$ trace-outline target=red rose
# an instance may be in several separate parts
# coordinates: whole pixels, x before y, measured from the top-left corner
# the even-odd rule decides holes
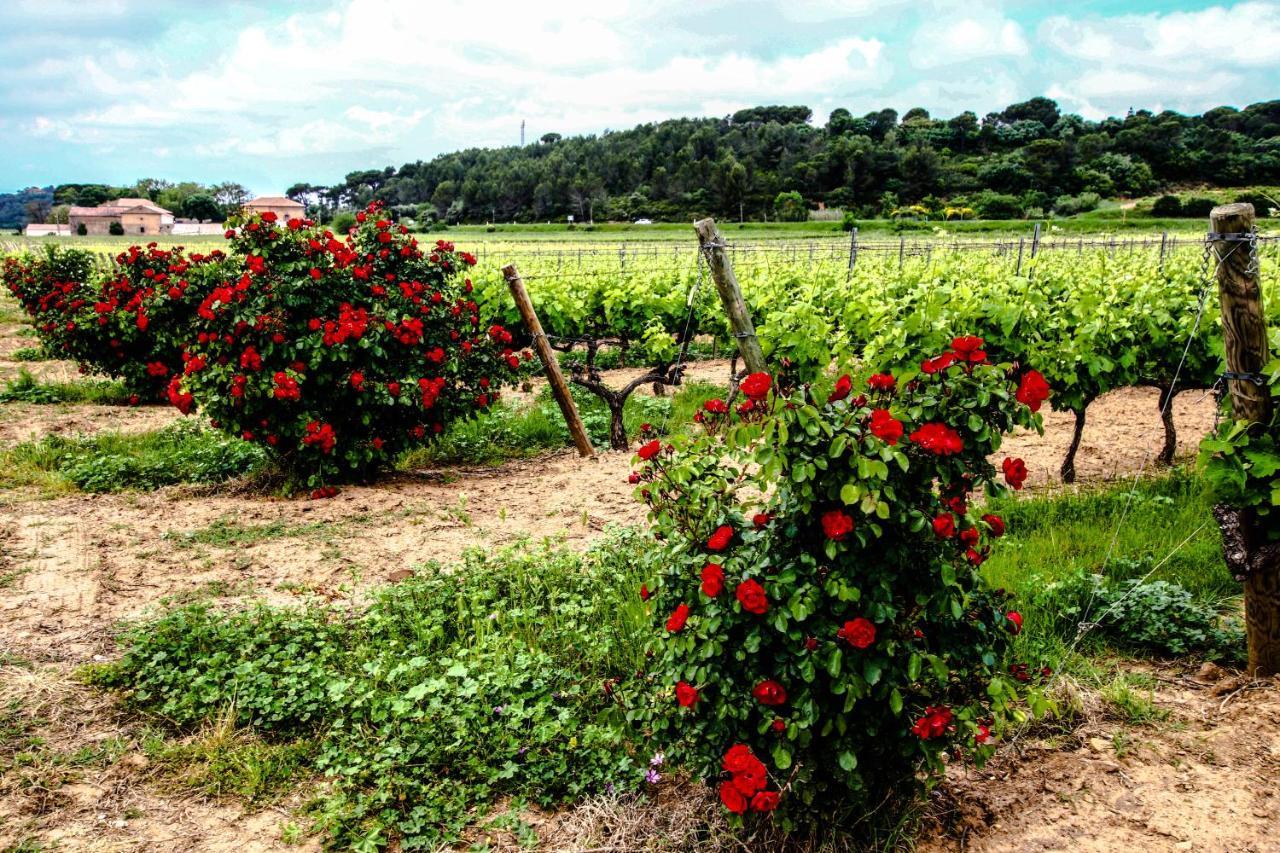
[[[986,556],[971,547],[966,550],[965,557],[973,566],[978,566],[985,562]]]
[[[982,516],[982,520],[989,526],[990,535],[994,538],[999,538],[1007,531],[1004,522],[999,516],[992,514],[987,514]]]
[[[978,724],[975,734],[975,745],[985,745],[990,741],[991,737],[989,728],[985,725]]]
[[[703,410],[708,413],[719,415],[728,413],[728,407],[724,399],[714,398],[703,403]]]
[[[856,649],[865,649],[874,643],[876,636],[876,629],[874,624],[865,618],[859,617],[845,622],[838,635]]]
[[[777,718],[772,722],[771,727],[772,731],[780,734],[786,730],[786,723],[782,718]]]
[[[758,812],[770,812],[776,809],[779,803],[780,797],[779,792],[773,791],[759,791],[752,797],[751,804],[751,810]]]
[[[647,461],[653,459],[661,450],[661,445],[660,441],[655,439],[643,445],[638,449],[637,453],[641,459]]]
[[[1010,625],[1010,631],[1016,635],[1021,632],[1023,624],[1023,619],[1020,613],[1016,611],[1010,611],[1006,614],[1006,618]]]
[[[761,372],[751,374],[742,381],[740,388],[747,397],[754,401],[762,400],[769,392],[772,382],[770,374]]]
[[[946,707],[927,707],[922,717],[918,719],[912,727],[911,731],[923,740],[927,740],[939,737],[945,734],[952,721],[953,715],[950,709]]]
[[[955,353],[958,361],[968,363],[980,363],[986,361],[987,355],[983,349],[985,342],[983,338],[972,336],[954,338],[952,342],[952,349]]]
[[[921,371],[926,374],[934,374],[944,371],[955,363],[956,359],[956,355],[950,351],[936,357],[926,360],[921,363]]]
[[[722,761],[722,767],[725,771],[736,774],[748,769],[759,763],[749,746],[742,744],[736,744],[728,749]]]
[[[707,542],[707,548],[712,551],[717,552],[722,551],[731,543],[734,533],[733,528],[728,525],[720,525],[709,538]]]
[[[667,621],[666,626],[667,631],[674,633],[681,631],[685,627],[689,613],[689,607],[685,604],[681,602],[673,612]]]
[[[714,563],[707,563],[701,573],[701,589],[704,594],[712,598],[716,597],[723,591],[725,575],[721,566]]]
[[[757,684],[752,691],[752,696],[762,704],[769,706],[778,706],[784,704],[787,699],[785,688],[775,680],[769,679]]]
[[[738,791],[730,781],[725,781],[721,783],[719,791],[721,802],[731,813],[740,815],[746,812],[749,804],[748,800]]]
[[[1035,370],[1029,370],[1022,375],[1016,394],[1017,401],[1026,405],[1033,412],[1038,412],[1043,402],[1047,400],[1050,394],[1050,387],[1042,374]]]
[[[874,390],[881,391],[885,391],[893,389],[896,383],[895,377],[890,374],[876,374],[869,377],[867,382],[868,387]]]
[[[763,586],[753,579],[748,579],[738,584],[735,593],[737,599],[741,604],[744,611],[757,615],[761,615],[767,612],[769,604],[766,592]]]
[[[647,602],[652,596],[652,592],[648,589],[647,584],[642,584],[639,593],[642,602]]]
[[[828,539],[837,542],[842,541],[854,530],[854,520],[842,510],[834,509],[824,512],[820,519],[824,533]]]
[[[1002,464],[1002,469],[1006,480],[1011,487],[1016,490],[1020,490],[1027,479],[1027,470],[1024,462],[1020,459],[1015,459],[1006,457]]]
[[[873,434],[890,445],[895,446],[904,433],[904,425],[892,416],[888,410],[882,409],[874,409],[870,421],[870,429]]]
[[[699,698],[699,693],[697,689],[681,679],[675,686],[675,693],[678,704],[682,707],[691,707],[695,705]]]
[[[980,541],[980,531],[975,527],[968,527],[960,533],[960,539],[966,546],[974,546]]]
[[[952,455],[960,452],[963,448],[963,441],[957,432],[946,425],[941,423],[926,423],[910,434],[910,440],[927,451],[935,455],[942,456]]]
[[[838,379],[833,389],[828,398],[828,403],[843,400],[851,393],[852,385],[851,378],[847,373]]]
[[[945,539],[952,538],[956,532],[956,525],[953,516],[949,513],[942,513],[935,517],[932,523],[933,531],[938,538]]]
[[[758,513],[753,516],[753,526],[758,530],[764,529],[772,520],[773,517],[771,513],[764,512],[766,513]]]

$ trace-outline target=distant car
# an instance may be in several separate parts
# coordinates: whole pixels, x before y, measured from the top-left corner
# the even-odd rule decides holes
[[[653,225],[653,220],[646,218],[642,218],[635,220],[634,224],[639,225]]]

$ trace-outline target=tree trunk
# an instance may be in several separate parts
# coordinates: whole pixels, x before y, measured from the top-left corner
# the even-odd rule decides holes
[[[1268,541],[1265,527],[1259,523],[1251,511],[1219,505],[1214,507],[1213,512],[1222,534],[1224,560],[1235,577],[1244,582],[1248,652],[1248,672],[1250,676],[1266,675],[1280,672],[1280,542]]]
[[[1173,401],[1177,394],[1176,390],[1168,386],[1157,386],[1160,390],[1158,401],[1164,433],[1164,443],[1161,451],[1157,458],[1157,463],[1168,466],[1172,464],[1176,453],[1177,445],[1177,439],[1176,428],[1173,415]]]
[[[626,432],[624,418],[625,398],[620,398],[616,396],[612,399],[607,400],[611,415],[610,432],[609,436],[611,448],[615,450],[627,450],[629,446],[628,436]]]
[[[1062,483],[1074,483],[1076,474],[1075,465],[1075,457],[1080,445],[1085,424],[1088,402],[1078,410],[1073,410],[1075,421],[1073,436],[1071,443],[1064,458],[1060,471]]]

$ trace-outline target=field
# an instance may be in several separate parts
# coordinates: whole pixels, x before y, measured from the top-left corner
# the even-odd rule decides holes
[[[713,793],[676,762],[653,765],[646,737],[599,697],[645,666],[644,640],[653,616],[635,592],[647,578],[648,509],[627,483],[644,422],[679,443],[697,436],[705,402],[737,391],[724,317],[687,225],[510,232],[502,225],[429,235],[476,251],[475,300],[512,330],[520,327],[498,267],[516,262],[567,370],[615,390],[656,369],[664,379],[638,385],[617,414],[629,449],[607,449],[612,415],[600,396],[574,388],[599,456],[580,460],[539,373],[526,368],[521,386],[474,418],[449,425],[437,442],[399,455],[389,473],[313,502],[284,489],[263,447],[197,424],[168,405],[127,406],[130,389],[45,353],[18,303],[0,296],[0,849],[11,850],[268,850],[449,845],[452,849],[782,849],[779,829],[733,827]],[[1199,440],[1214,427],[1222,340],[1213,291],[1197,317],[1207,271],[1196,230],[1160,249],[1157,221],[1132,234],[1046,231],[1033,259],[1029,233],[968,222],[939,234],[867,232],[851,265],[849,235],[828,227],[725,229],[734,266],[769,358],[826,387],[834,361],[853,371],[914,364],[945,349],[954,334],[979,334],[1002,360],[1037,365],[1055,392],[1043,410],[1043,434],[1019,428],[990,459],[1024,459],[1027,488],[985,501],[1010,528],[979,569],[989,584],[1011,591],[1023,619],[1009,658],[1044,668],[1045,713],[1001,731],[991,763],[951,762],[930,794],[873,836],[880,849],[959,850],[1268,849],[1280,809],[1266,782],[1280,769],[1280,687],[1240,676],[1240,588],[1224,565],[1208,487],[1195,462]],[[1131,580],[1144,606],[1082,634],[1091,573],[1120,590]],[[1273,312],[1276,248],[1260,245],[1267,306]],[[1173,613],[1185,632],[1147,630],[1159,613]],[[823,839],[829,850],[866,845],[864,835]],[[83,247],[113,254],[124,244],[103,240]],[[1074,483],[1063,484],[1063,458],[1072,459]],[[188,241],[202,252],[224,241]]]

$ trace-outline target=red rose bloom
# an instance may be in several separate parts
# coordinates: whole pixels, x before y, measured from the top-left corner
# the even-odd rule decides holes
[[[722,767],[725,771],[736,774],[741,772],[759,763],[749,746],[742,744],[736,744],[728,749],[722,761]]]
[[[760,530],[765,528],[772,521],[772,513],[758,513],[754,515],[752,520],[755,529]]]
[[[771,725],[772,731],[780,734],[786,730],[786,722],[780,718],[776,718]]]
[[[764,587],[753,579],[748,579],[738,585],[735,592],[736,597],[741,604],[744,611],[759,615],[764,614],[768,609],[768,599]]]
[[[972,336],[953,338],[952,347],[958,361],[972,364],[985,362],[987,355],[983,349],[985,342],[983,338]]]
[[[758,812],[770,812],[776,809],[779,803],[780,797],[779,792],[773,791],[759,791],[752,797],[751,804],[751,810]]]
[[[882,409],[874,409],[870,421],[870,429],[873,435],[892,446],[897,444],[904,432],[904,425],[892,416],[888,410]]]
[[[865,618],[860,617],[845,622],[838,635],[856,649],[865,649],[874,643],[876,636],[876,629],[874,624]]]
[[[988,525],[990,534],[993,538],[998,538],[1005,534],[1006,528],[1004,522],[999,516],[992,514],[987,514],[982,516],[982,521]]]
[[[991,736],[988,726],[979,724],[975,733],[975,745],[986,745],[990,740]]]
[[[846,373],[838,379],[833,389],[828,398],[828,403],[843,400],[851,393],[852,387],[851,377]]]
[[[721,566],[714,563],[707,563],[701,573],[701,589],[704,594],[712,598],[716,597],[723,591],[725,575]]]
[[[1027,479],[1027,470],[1024,462],[1020,459],[1007,458],[1002,462],[1002,469],[1006,480],[1011,487],[1016,490],[1020,490]]]
[[[1050,387],[1042,374],[1035,370],[1028,370],[1021,378],[1016,394],[1017,401],[1028,406],[1032,412],[1038,412],[1041,406],[1048,398],[1050,394]]]
[[[741,383],[740,388],[747,397],[754,401],[763,399],[769,392],[772,382],[770,374],[761,372],[748,375]]]
[[[679,632],[685,627],[689,613],[689,607],[685,604],[681,602],[673,612],[667,621],[666,626],[667,631],[674,633]]]
[[[639,592],[642,602],[647,602],[651,598],[652,594],[650,590],[648,589],[647,584],[642,584]]]
[[[660,441],[655,439],[643,445],[638,449],[637,453],[641,459],[647,461],[653,459],[661,450],[661,445]]]
[[[740,815],[746,812],[749,802],[738,790],[731,781],[726,780],[720,784],[719,794],[722,803],[731,813]]]
[[[916,721],[911,730],[915,734],[923,740],[927,740],[939,737],[945,734],[952,721],[953,715],[951,709],[944,707],[927,707],[923,716]]]
[[[979,542],[981,534],[977,527],[968,527],[960,533],[960,539],[966,546],[974,546]]]
[[[718,415],[727,414],[728,410],[728,406],[723,399],[717,398],[705,401],[702,408],[706,413]]]
[[[697,689],[681,679],[675,686],[675,693],[678,704],[682,707],[691,707],[695,705],[699,698],[699,693]]]
[[[910,434],[910,440],[927,451],[938,456],[952,455],[960,452],[963,448],[963,442],[959,434],[947,425],[940,423],[926,423]]]
[[[956,525],[953,516],[949,513],[942,513],[935,517],[932,522],[932,527],[935,534],[938,538],[945,539],[952,538],[956,532]]]
[[[821,517],[821,523],[824,533],[828,539],[838,542],[842,541],[854,530],[854,519],[841,510],[833,509],[823,513]]]
[[[950,351],[936,357],[926,360],[921,363],[921,371],[926,374],[933,374],[942,372],[954,364],[956,360],[956,355]]]
[[[1016,635],[1021,632],[1023,624],[1023,619],[1020,613],[1016,611],[1009,611],[1006,615],[1007,620],[1010,624],[1010,631]]]
[[[885,391],[893,389],[896,383],[895,377],[890,374],[874,374],[868,378],[867,383],[868,387],[874,390],[881,391]]]
[[[731,543],[734,533],[733,528],[728,525],[720,525],[709,538],[707,542],[707,548],[712,551],[716,552],[723,551]]]
[[[784,704],[787,699],[785,688],[775,680],[769,679],[757,684],[752,691],[752,696],[762,704],[769,706],[778,706]]]

